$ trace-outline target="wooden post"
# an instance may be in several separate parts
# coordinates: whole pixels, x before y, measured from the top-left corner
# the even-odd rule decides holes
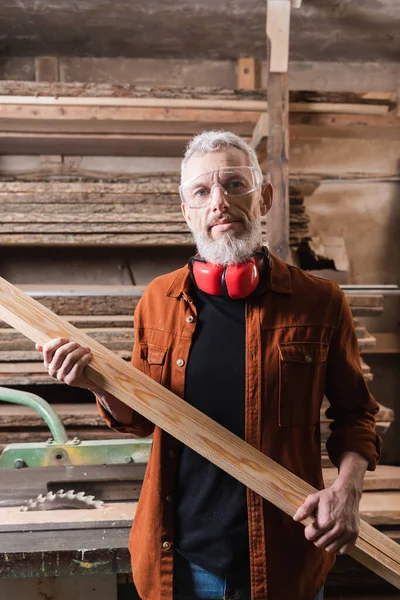
[[[267,243],[271,251],[285,261],[289,259],[289,114],[288,68],[289,48],[290,18],[291,5],[290,0],[267,0],[267,20],[266,29],[269,42],[269,70],[267,92],[269,115],[269,131],[267,149],[267,176],[274,188],[274,201],[270,212],[267,217],[268,233]]]
[[[270,73],[268,81],[269,132],[267,144],[267,175],[273,187],[274,195],[272,207],[267,217],[268,231],[268,245],[271,251],[285,261],[289,259],[289,106],[288,73]]]
[[[35,342],[42,345],[56,337],[64,337],[90,348],[93,354],[93,360],[87,368],[87,373],[90,379],[170,434],[221,468],[292,517],[308,495],[315,492],[314,488],[286,469],[141,372],[134,368],[79,330],[0,277],[0,318]],[[400,546],[365,522],[361,522],[360,534],[355,547],[349,554],[400,589]],[[314,520],[309,518],[302,523],[307,525]]]

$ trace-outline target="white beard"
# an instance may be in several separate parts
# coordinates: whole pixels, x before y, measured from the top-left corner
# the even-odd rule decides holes
[[[257,219],[252,222],[247,222],[245,230],[239,233],[232,230],[228,230],[216,240],[212,238],[204,232],[192,232],[194,237],[198,252],[202,258],[208,262],[221,265],[238,264],[242,263],[249,259],[257,250],[261,244],[261,237],[262,232],[260,219]]]

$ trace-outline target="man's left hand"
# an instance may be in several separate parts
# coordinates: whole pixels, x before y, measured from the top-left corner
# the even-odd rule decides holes
[[[347,553],[354,546],[358,536],[360,523],[359,506],[361,491],[358,486],[348,482],[339,485],[337,480],[331,487],[309,495],[303,505],[298,509],[293,518],[296,521],[302,521],[309,517],[314,515],[315,519],[313,523],[305,527],[305,537],[319,548],[323,548],[328,552],[343,554]]]

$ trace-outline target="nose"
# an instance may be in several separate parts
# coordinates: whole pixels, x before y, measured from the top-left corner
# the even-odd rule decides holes
[[[211,191],[211,206],[212,210],[217,211],[217,210],[221,211],[225,208],[229,208],[228,196],[226,191],[221,184],[215,183]]]

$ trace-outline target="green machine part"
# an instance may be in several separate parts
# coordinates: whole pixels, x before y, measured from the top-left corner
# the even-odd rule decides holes
[[[43,418],[49,428],[52,437],[46,442],[17,443],[7,445],[0,455],[0,468],[14,468],[75,465],[106,465],[147,462],[152,442],[152,439],[136,439],[128,440],[124,439],[83,441],[76,437],[70,440],[60,419],[48,402],[34,394],[0,387],[0,401],[17,404],[24,405],[33,409]]]

